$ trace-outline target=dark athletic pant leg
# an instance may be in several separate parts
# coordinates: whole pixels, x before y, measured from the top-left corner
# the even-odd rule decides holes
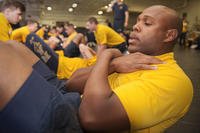
[[[64,56],[69,57],[79,57],[80,55],[80,51],[78,45],[77,47],[77,43],[76,45],[72,40],[71,42],[64,50]]]
[[[117,32],[123,32],[124,30],[124,20],[114,20],[113,27],[113,29]]]
[[[77,93],[72,93],[62,94],[51,85],[39,74],[34,70],[33,71],[26,81],[24,83],[17,93],[1,111],[0,114],[0,133],[58,133],[83,133],[79,123],[77,116],[78,111],[78,107],[80,103],[80,95]]]
[[[67,89],[65,85],[65,82],[67,81],[60,80],[58,79],[55,73],[50,70],[47,66],[48,65],[46,65],[40,60],[35,64],[33,65],[33,69],[39,73],[45,80],[46,78],[46,82],[47,80],[51,85],[55,86],[55,88],[63,92],[64,93],[66,93]]]
[[[57,73],[58,63],[58,55],[43,41],[40,37],[39,38],[36,34],[32,33],[28,35],[26,41],[25,45],[37,55],[35,56],[37,56],[50,68],[53,72]]]

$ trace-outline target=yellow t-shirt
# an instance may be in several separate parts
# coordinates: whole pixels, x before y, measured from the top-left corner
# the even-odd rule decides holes
[[[65,41],[64,43],[67,44],[66,47],[69,43],[70,45],[70,42],[74,39],[77,34],[76,30],[75,32],[74,32],[70,35],[69,36]]]
[[[131,73],[125,74],[121,74],[115,73],[109,76],[109,82],[114,92],[118,97],[127,113],[130,123],[131,129],[130,133],[158,133],[162,132],[173,124],[184,115],[187,111],[191,103],[193,95],[193,89],[192,84],[190,80],[183,71],[177,64],[173,57],[173,53],[168,53],[157,57],[166,62],[166,64],[162,64],[158,65],[158,70],[143,70]]]
[[[94,57],[90,59],[74,58],[65,57],[63,53],[63,51],[56,51],[56,52],[59,56],[59,60],[57,73],[57,77],[60,79],[69,79],[70,76],[78,69],[86,67],[93,65],[96,61],[96,57]]]
[[[124,38],[119,35],[119,34],[109,27],[101,24],[98,24],[97,26],[97,30],[94,32],[97,43],[97,44],[110,46],[110,47],[118,45],[124,42],[125,42]]]
[[[12,40],[15,40],[19,42],[25,43],[27,35],[31,34],[30,33],[30,29],[29,31],[28,26],[24,26],[22,27],[17,29],[12,32],[11,37]]]
[[[39,29],[36,33],[36,35],[37,35],[42,39],[44,39],[44,32],[45,34],[43,27]]]
[[[5,16],[4,17],[3,13],[0,13],[0,41],[4,41],[2,42],[9,40],[10,40],[10,36],[12,32],[12,28]]]
[[[183,20],[183,23],[182,32],[187,32],[188,24],[189,23],[185,20]]]

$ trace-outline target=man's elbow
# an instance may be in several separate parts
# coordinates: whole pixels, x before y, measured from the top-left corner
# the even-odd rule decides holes
[[[98,120],[99,120],[96,116],[92,115],[91,114],[91,113],[83,111],[81,111],[83,112],[79,111],[79,118],[82,128],[87,131],[98,131],[99,127]]]

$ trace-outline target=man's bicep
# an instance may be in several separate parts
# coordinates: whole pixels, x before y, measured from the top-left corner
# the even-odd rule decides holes
[[[114,123],[116,124],[114,125],[112,125],[118,127],[118,130],[129,130],[130,128],[130,124],[128,116],[126,111],[118,96],[114,93],[113,93],[110,100],[112,105],[113,105],[112,110],[110,116],[111,114],[111,120],[112,118],[111,122]]]
[[[129,126],[130,128],[129,120],[125,110],[119,99],[115,93],[112,93],[110,96],[100,101],[96,101],[100,99],[96,99],[94,95],[94,100],[85,102],[83,97],[82,104],[81,102],[79,113],[82,126],[84,127],[86,131],[92,131],[111,132],[116,132],[128,130],[130,129]],[[92,105],[92,109],[91,107]]]

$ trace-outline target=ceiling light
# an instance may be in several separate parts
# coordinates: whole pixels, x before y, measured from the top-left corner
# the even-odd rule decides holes
[[[111,4],[107,5],[110,7],[113,5]]]
[[[49,11],[53,10],[52,9],[52,7],[48,6],[47,9]]]
[[[73,3],[72,6],[74,8],[75,8],[79,5],[77,3]]]
[[[102,15],[103,13],[103,11],[98,11],[98,15]]]
[[[73,8],[69,8],[68,10],[69,12],[73,12]]]
[[[106,10],[108,7],[109,6],[105,6]]]

